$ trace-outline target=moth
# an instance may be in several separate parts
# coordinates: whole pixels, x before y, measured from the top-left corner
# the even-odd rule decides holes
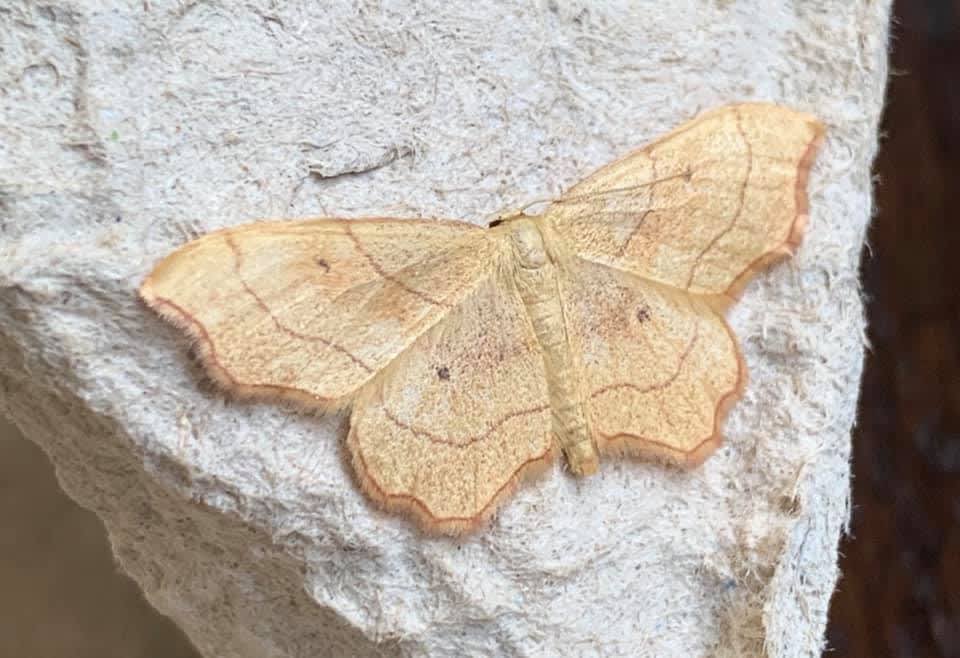
[[[730,105],[702,114],[657,141],[600,169],[533,216],[508,212],[485,228],[457,221],[384,218],[265,221],[214,232],[184,245],[158,263],[139,289],[144,302],[193,337],[206,370],[219,387],[238,396],[289,400],[308,410],[351,409],[346,449],[362,490],[382,508],[407,514],[429,532],[459,534],[479,527],[522,480],[562,457],[575,476],[595,474],[602,455],[634,455],[692,468],[720,446],[722,420],[746,384],[745,364],[724,313],[753,275],[798,248],[808,217],[807,178],[825,129],[814,117],[769,103]]]

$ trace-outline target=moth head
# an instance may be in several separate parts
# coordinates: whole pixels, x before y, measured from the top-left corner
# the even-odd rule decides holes
[[[519,265],[526,269],[537,269],[546,264],[549,259],[545,247],[541,233],[534,222],[528,219],[524,219],[512,222],[510,237]]]
[[[517,219],[525,217],[524,216],[523,212],[519,210],[513,210],[498,213],[492,220],[488,222],[488,228],[492,228]]]
[[[535,211],[533,213],[527,212],[532,208],[536,209],[539,206],[550,203],[550,199],[536,199],[519,208],[500,212],[492,220],[488,222],[488,229],[511,221],[526,218],[540,213]]]

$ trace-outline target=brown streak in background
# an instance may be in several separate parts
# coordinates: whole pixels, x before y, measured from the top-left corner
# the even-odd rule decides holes
[[[913,657],[960,657],[960,255],[960,4],[956,0],[896,1],[891,69],[880,154],[876,162],[876,210],[861,264],[872,348],[865,363],[857,429],[854,437],[852,538],[842,543],[841,580],[833,600],[828,635],[830,656],[847,658]]]

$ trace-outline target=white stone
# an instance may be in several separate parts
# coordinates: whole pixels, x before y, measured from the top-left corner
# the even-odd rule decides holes
[[[819,656],[836,570],[837,543],[848,516],[850,438],[863,351],[857,263],[871,209],[871,172],[886,71],[888,0],[691,0],[594,3],[551,0],[508,7],[475,2],[145,1],[39,3],[8,0],[0,18],[0,410],[52,456],[65,491],[104,518],[118,561],[158,609],[174,618],[206,656],[432,655]],[[138,303],[134,290],[157,259],[201,232],[264,217],[379,214],[460,217],[478,223],[500,209],[556,194],[595,168],[709,107],[749,99],[771,100],[820,115],[830,135],[811,177],[812,219],[801,253],[752,284],[730,318],[744,346],[752,383],[726,423],[727,446],[690,474],[632,461],[607,460],[598,476],[579,482],[558,470],[518,491],[487,530],[458,542],[424,537],[406,521],[376,511],[356,488],[339,444],[344,419],[301,416],[274,405],[231,402],[206,384],[182,337]]]

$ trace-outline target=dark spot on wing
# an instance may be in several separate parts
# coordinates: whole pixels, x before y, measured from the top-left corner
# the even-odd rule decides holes
[[[316,264],[323,269],[326,274],[331,270],[330,266],[326,260],[318,256],[315,260]]]
[[[450,377],[450,370],[445,366],[437,368],[436,372],[439,379],[443,381],[449,381]]]
[[[636,315],[637,319],[640,323],[644,323],[650,320],[651,316],[650,309],[646,306],[641,306],[637,311]]]

